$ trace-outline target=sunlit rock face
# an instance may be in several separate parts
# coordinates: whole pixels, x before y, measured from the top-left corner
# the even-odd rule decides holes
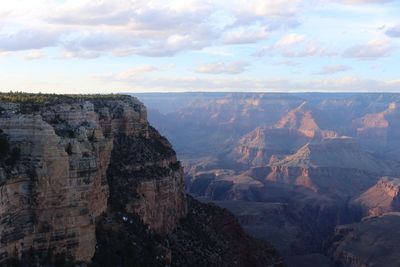
[[[365,216],[379,216],[385,213],[390,212],[396,212],[400,211],[400,200],[399,196],[400,188],[400,179],[393,177],[382,177],[376,184],[371,187],[365,192],[358,197],[353,200],[352,204],[356,206],[361,206],[362,211]]]
[[[170,144],[148,125],[146,109],[142,103],[131,97],[113,99],[101,99],[62,101],[39,106],[26,104],[1,103],[0,128],[8,146],[1,159],[0,172],[0,260],[11,258],[21,258],[34,251],[36,255],[64,255],[70,260],[88,262],[94,256],[96,245],[96,219],[109,208],[122,212],[137,214],[144,224],[159,233],[168,233],[174,229],[178,221],[187,212],[183,181],[182,169]]]

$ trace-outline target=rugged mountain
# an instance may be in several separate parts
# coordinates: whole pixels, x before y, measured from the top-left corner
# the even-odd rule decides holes
[[[387,165],[372,154],[366,151],[351,138],[341,137],[311,141],[292,154],[263,166],[255,167],[245,170],[212,169],[199,171],[188,174],[187,187],[190,193],[204,200],[213,202],[232,211],[248,233],[272,242],[279,250],[291,266],[306,266],[311,262],[317,261],[328,266],[330,261],[325,255],[325,241],[332,235],[336,225],[359,221],[363,215],[360,204],[349,203],[349,199],[356,198],[378,182],[380,174],[392,171]],[[216,165],[208,165],[212,168]]]
[[[397,146],[395,137],[400,134],[398,122],[398,104],[400,100],[400,94],[334,93],[329,94],[315,93],[300,93],[294,94],[272,93],[185,93],[171,94],[138,94],[150,109],[149,120],[164,134],[169,138],[177,149],[178,154],[186,158],[215,155],[232,149],[242,136],[260,127],[267,127],[293,129],[299,130],[308,136],[328,135],[329,137],[346,135],[354,138],[363,146],[376,152],[389,153]],[[196,140],[185,138],[184,133],[192,133]],[[379,140],[390,140],[390,144]]]
[[[400,134],[400,125],[399,121],[400,117],[400,113],[398,103],[394,102],[389,102],[385,110],[374,113],[369,113],[360,118],[353,121],[353,126],[355,129],[355,135],[359,142],[370,149],[377,151],[383,151],[390,154],[397,154],[400,148],[400,146],[396,139]]]
[[[288,129],[295,130],[306,137],[311,138],[318,138],[335,137],[336,133],[332,131],[321,130],[313,116],[313,111],[306,108],[307,102],[308,101],[304,101],[301,105],[294,109],[289,112],[285,115],[275,124],[275,128],[282,129]]]
[[[400,179],[392,177],[383,177],[373,186],[354,200],[353,201],[353,205],[361,207],[365,216],[379,216],[385,213],[390,212],[400,211],[400,200],[399,196],[400,190]]]
[[[398,242],[400,235],[398,229],[400,225],[400,213],[388,213],[378,217],[367,218],[356,224],[341,226],[337,228],[334,236],[331,241],[331,246],[330,253],[337,266],[359,267],[374,266],[383,266],[394,267],[400,265],[400,258],[398,246]]]
[[[325,138],[332,138],[338,135],[333,131],[321,130],[313,117],[311,110],[306,109],[307,102],[305,100],[301,105],[290,111],[285,115],[279,119],[277,123],[273,126],[265,127],[259,127],[245,135],[239,140],[232,153],[229,154],[229,158],[233,161],[251,166],[259,166],[266,165],[280,158],[297,150],[307,143],[313,140],[321,140]]]
[[[379,179],[383,176],[398,176],[400,165],[398,157],[400,150],[399,110],[400,94],[334,93],[330,94],[310,93],[287,94],[275,93],[190,93],[192,94],[143,95],[143,100],[151,107],[158,110],[158,118],[152,117],[152,111],[149,118],[176,144],[178,154],[182,156],[186,171],[187,191],[201,201],[213,202],[232,211],[248,233],[272,242],[284,256],[289,266],[326,266],[333,265],[329,258],[327,241],[337,225],[352,224],[357,227],[363,216],[384,214],[397,210],[396,178]],[[184,140],[185,133],[195,133],[196,141]],[[168,99],[179,104],[174,108],[168,104],[163,105]]]
[[[170,137],[172,142],[180,155],[186,158],[202,156],[214,156],[231,148],[245,134],[253,130],[259,126],[271,126],[275,124],[282,115],[301,104],[302,100],[295,96],[288,96],[289,99],[283,101],[279,95],[255,94],[227,94],[217,93],[213,94],[201,93],[183,93],[181,94],[164,94],[160,95],[146,94],[139,94],[140,98],[144,100],[151,109],[149,120],[164,134]],[[169,103],[175,103],[174,109]]]
[[[350,138],[343,137],[341,138],[328,138],[318,142],[312,142],[305,145],[295,153],[271,164],[272,172],[268,175],[267,179],[271,181],[289,183],[304,186],[316,192],[321,191],[327,194],[334,194],[342,196],[352,196],[362,192],[375,183],[378,178],[379,174],[390,172],[386,164],[375,158],[369,153],[363,150]]]
[[[312,139],[293,129],[284,129],[269,127],[257,127],[256,129],[242,137],[238,142],[238,143],[228,157],[229,159],[238,163],[239,164],[244,164],[248,166],[263,166],[267,165],[277,157],[289,154],[298,149]]]
[[[279,161],[272,164],[274,166],[296,167],[309,168],[327,167],[338,168],[352,168],[374,172],[383,172],[382,167],[386,167],[380,164],[372,155],[367,152],[362,150],[352,138],[346,137],[340,137],[338,138],[328,138],[321,141],[313,142],[308,143],[292,155],[290,155]]]
[[[273,249],[267,246],[259,245],[243,233],[237,223],[227,212],[216,207],[209,208],[193,200],[187,201],[184,190],[183,170],[170,143],[148,124],[146,107],[135,98],[124,96],[76,96],[32,95],[18,94],[1,94],[0,111],[0,193],[0,262],[14,264],[46,266],[51,265],[62,266],[73,262],[85,265],[91,262],[95,266],[162,266],[169,265],[182,266],[183,253],[192,254],[191,263],[195,266],[203,266],[202,261],[211,263],[214,258],[232,267],[251,258],[251,266],[282,265],[281,261]],[[221,224],[228,226],[225,230],[218,233]],[[198,225],[188,224],[188,220],[196,220]],[[209,235],[212,241],[201,237]],[[240,242],[249,245],[239,247]],[[228,238],[233,234],[237,239]]]

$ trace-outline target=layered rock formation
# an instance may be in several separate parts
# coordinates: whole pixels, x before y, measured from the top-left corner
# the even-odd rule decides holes
[[[369,113],[360,118],[354,119],[353,124],[354,129],[355,127],[355,134],[362,144],[366,146],[371,149],[378,150],[383,148],[390,151],[390,150],[399,149],[399,145],[396,141],[396,136],[398,136],[400,132],[399,116],[400,116],[398,104],[395,102],[389,102],[385,110],[379,112],[373,113]]]
[[[400,190],[400,179],[392,177],[382,177],[375,185],[370,188],[365,192],[355,199],[353,200],[352,204],[356,206],[361,206],[364,216],[379,216],[385,213],[390,212],[395,212],[400,211],[400,200],[399,196]]]
[[[35,105],[2,103],[2,114],[0,120],[0,127],[8,138],[11,147],[18,148],[20,152],[19,158],[14,166],[6,166],[1,169],[2,184],[1,189],[1,254],[3,259],[15,255],[21,257],[32,249],[37,253],[63,254],[72,260],[87,262],[93,257],[95,250],[95,221],[107,208],[109,193],[111,201],[118,200],[124,210],[138,214],[143,222],[157,231],[164,232],[172,230],[180,218],[186,214],[186,204],[183,189],[182,170],[169,143],[147,124],[145,106],[133,98],[127,97],[115,100],[69,101],[71,103],[51,103],[47,106],[36,107]],[[109,173],[118,168],[119,173]]]
[[[341,226],[336,229],[335,234],[331,241],[330,253],[337,266],[359,267],[376,266],[383,266],[394,267],[400,265],[400,257],[398,247],[398,242],[400,235],[398,229],[400,225],[400,213],[388,213],[378,217],[368,218],[359,223],[350,225]]]
[[[109,248],[103,244],[118,247],[118,229],[126,229],[127,242],[132,243],[138,235],[143,240],[154,240],[147,244],[154,245],[147,256],[151,258],[159,257],[158,263],[164,265],[173,262],[174,247],[165,244],[173,241],[182,242],[186,241],[169,237],[179,229],[179,221],[187,215],[188,209],[184,190],[183,171],[169,142],[148,124],[146,108],[137,99],[126,96],[39,96],[40,103],[34,102],[29,94],[26,99],[0,102],[0,210],[0,261],[17,260],[31,264],[50,264],[59,261],[89,263],[92,258],[99,259]],[[145,248],[139,243],[134,254],[128,257],[131,262],[140,262],[140,251]],[[270,252],[269,263],[280,262],[276,253]],[[224,247],[214,246],[221,250],[234,244],[226,240]],[[144,264],[154,266],[151,260],[145,259]],[[189,254],[193,248],[190,243],[186,248]],[[107,236],[109,230],[117,236]],[[129,255],[133,251],[121,249]],[[105,242],[106,238],[111,238],[110,243]],[[265,249],[259,246],[260,254]],[[100,264],[95,260],[93,264]]]
[[[314,118],[311,110],[305,108],[307,101],[304,101],[300,106],[292,110],[285,115],[275,124],[275,128],[282,129],[287,129],[296,130],[299,134],[303,135],[308,138],[318,138],[335,137],[336,133],[333,131],[327,131],[321,130]]]
[[[298,131],[293,129],[285,129],[266,127],[259,127],[245,135],[239,140],[231,154],[230,152],[229,158],[235,161],[239,164],[244,164],[248,166],[260,166],[267,165],[274,157],[286,155],[298,149],[312,139],[304,135]]]

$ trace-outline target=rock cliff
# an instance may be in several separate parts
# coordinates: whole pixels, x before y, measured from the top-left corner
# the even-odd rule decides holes
[[[19,261],[30,266],[34,262],[39,266],[62,266],[61,262],[81,263],[85,265],[91,262],[95,266],[104,266],[106,251],[118,248],[116,255],[129,255],[116,259],[109,257],[113,266],[158,266],[170,265],[175,260],[170,256],[176,253],[172,241],[184,243],[182,239],[172,239],[172,235],[178,235],[182,219],[187,216],[188,206],[184,189],[183,170],[170,143],[148,124],[146,107],[134,97],[116,95],[106,96],[89,96],[21,95],[17,100],[1,94],[0,109],[0,263]],[[121,248],[117,245],[122,243],[121,234],[130,245]],[[272,260],[280,261],[276,253],[267,253]],[[122,258],[130,261],[119,265]],[[227,240],[223,246],[234,245]],[[188,253],[194,248],[186,246]],[[263,252],[265,248],[259,247],[259,251]],[[220,251],[224,248],[216,246]]]
[[[399,232],[394,229],[398,229],[400,222],[400,214],[396,212],[394,213],[387,213],[378,217],[367,218],[359,223],[348,225],[338,226],[332,239],[330,248],[331,256],[335,262],[336,266],[362,267],[373,266],[385,266],[392,267],[400,265],[400,257],[398,248]]]
[[[359,205],[362,209],[365,216],[379,216],[387,212],[396,212],[400,211],[400,201],[399,197],[400,189],[400,179],[392,177],[382,177],[375,185],[370,188],[360,196],[353,200],[352,204],[356,206]]]

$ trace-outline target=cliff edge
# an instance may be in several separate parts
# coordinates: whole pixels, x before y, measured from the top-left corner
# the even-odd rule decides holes
[[[96,266],[182,266],[183,259],[190,259],[191,266],[208,266],[216,259],[224,266],[282,266],[280,258],[272,248],[262,245],[252,245],[251,239],[244,234],[234,218],[221,208],[212,207],[213,212],[194,200],[188,201],[184,191],[183,170],[170,143],[148,124],[146,108],[140,101],[133,97],[119,95],[97,96],[76,95],[72,96],[15,94],[0,94],[0,264],[5,265],[17,261],[28,266],[34,263],[38,266],[60,266],[77,263]],[[220,225],[210,223],[217,217],[219,221],[234,225],[226,230],[219,230]],[[208,235],[214,231],[224,233],[217,238],[203,239],[195,234]],[[186,224],[191,217],[196,216],[196,224]],[[239,238],[234,240],[227,237],[238,234]],[[201,209],[203,214],[211,214],[203,217],[197,214]],[[238,246],[242,241],[250,246]]]

